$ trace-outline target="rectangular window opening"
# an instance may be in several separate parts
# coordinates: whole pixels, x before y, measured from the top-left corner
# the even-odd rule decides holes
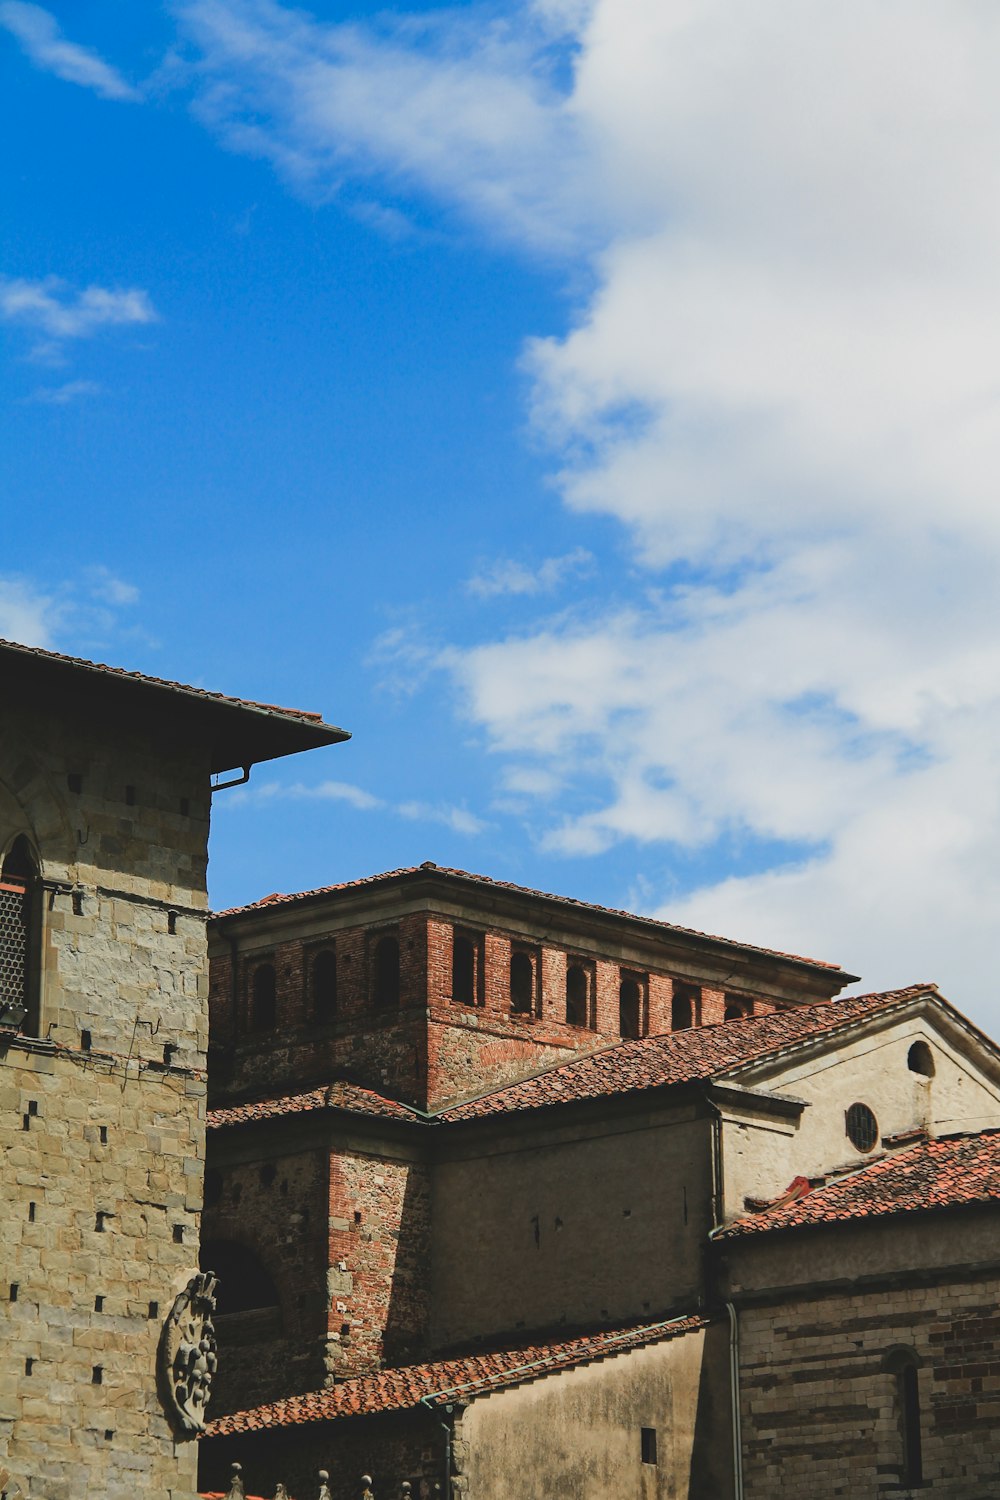
[[[95,1312],[102,1312],[104,1307],[104,1297],[101,1293],[95,1296]]]
[[[656,1429],[644,1427],[641,1430],[641,1460],[643,1464],[657,1465],[657,1440]]]
[[[103,1367],[99,1366],[95,1366],[92,1370],[92,1384],[99,1385],[103,1383]]]

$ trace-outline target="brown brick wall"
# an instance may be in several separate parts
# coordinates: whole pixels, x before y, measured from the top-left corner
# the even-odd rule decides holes
[[[994,1493],[1000,1458],[1000,1278],[979,1278],[941,1285],[790,1300],[780,1307],[745,1310],[740,1318],[742,1410],[746,1500],[814,1500],[818,1497],[891,1494],[899,1491],[903,1458],[897,1378],[884,1364],[891,1349],[911,1347],[918,1357],[924,1483],[936,1494],[954,1500],[973,1500]]]

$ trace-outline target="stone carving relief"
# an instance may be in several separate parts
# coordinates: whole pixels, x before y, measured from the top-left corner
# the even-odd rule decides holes
[[[177,1427],[189,1434],[199,1433],[205,1429],[205,1411],[210,1395],[212,1379],[217,1367],[217,1343],[212,1318],[216,1305],[217,1276],[209,1272],[202,1272],[192,1278],[176,1299],[165,1321],[159,1348],[159,1378],[170,1416]]]

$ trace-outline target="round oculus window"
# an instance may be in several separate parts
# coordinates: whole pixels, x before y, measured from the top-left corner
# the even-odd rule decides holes
[[[849,1139],[857,1150],[864,1153],[870,1152],[877,1143],[879,1134],[878,1122],[874,1113],[866,1104],[855,1103],[846,1111],[846,1132]]]

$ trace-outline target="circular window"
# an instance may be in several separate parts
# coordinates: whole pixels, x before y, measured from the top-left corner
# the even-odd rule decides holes
[[[877,1119],[872,1110],[865,1104],[855,1103],[846,1111],[846,1133],[851,1142],[858,1151],[867,1153],[873,1149],[878,1139],[879,1131]]]

